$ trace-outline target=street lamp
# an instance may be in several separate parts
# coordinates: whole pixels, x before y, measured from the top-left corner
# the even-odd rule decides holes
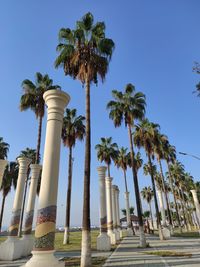
[[[185,152],[179,152],[179,154],[183,155],[190,156],[198,160],[200,160],[200,157],[194,156],[196,155],[189,154]]]

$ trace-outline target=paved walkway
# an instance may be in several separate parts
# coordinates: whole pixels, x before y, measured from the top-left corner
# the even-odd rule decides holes
[[[118,247],[112,254],[108,259],[104,265],[104,267],[120,267],[118,266],[129,267],[164,267],[174,266],[183,267],[200,267],[200,239],[194,238],[188,239],[190,238],[171,238],[170,240],[166,240],[161,242],[157,237],[151,236],[147,237],[149,243],[151,247],[146,249],[137,248],[138,244],[138,237],[130,237],[124,238]],[[192,257],[160,257],[158,256],[145,254],[145,252],[150,251],[155,251],[157,250],[170,250],[178,252],[182,252],[192,254]]]

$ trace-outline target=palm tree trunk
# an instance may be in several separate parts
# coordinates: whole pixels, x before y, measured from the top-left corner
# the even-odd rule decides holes
[[[172,220],[170,211],[169,204],[167,196],[167,194],[165,186],[164,176],[162,166],[161,161],[159,158],[158,160],[160,168],[161,175],[162,179],[163,189],[165,197],[165,199],[167,207],[167,211],[169,223],[169,225],[173,226],[172,225]]]
[[[126,175],[126,171],[124,170],[123,169],[124,174],[125,186],[125,192],[128,192],[127,181]]]
[[[70,217],[71,203],[71,199],[72,181],[72,147],[69,147],[69,153],[68,170],[68,185],[67,194],[66,211],[66,221],[65,226],[64,239],[63,244],[69,244],[69,240],[70,222]]]
[[[128,126],[128,131],[130,144],[131,160],[132,169],[134,185],[136,201],[137,210],[139,226],[140,234],[140,246],[142,247],[146,247],[146,240],[144,232],[143,223],[142,211],[140,195],[138,182],[137,173],[134,163],[134,153],[132,137],[131,125],[129,123]]]
[[[181,223],[180,219],[179,214],[177,203],[177,202],[174,189],[172,181],[172,178],[169,165],[169,164],[168,160],[167,162],[169,177],[169,181],[171,190],[173,195],[175,206],[177,216],[178,224],[181,231]]]
[[[4,194],[3,196],[1,209],[0,220],[0,232],[1,232],[3,217],[4,209],[6,196]]]
[[[182,211],[183,215],[184,224],[188,232],[188,227],[186,219],[184,206],[182,201],[182,197],[180,192],[180,188],[177,188],[180,201]]]
[[[91,267],[91,244],[90,223],[90,173],[91,151],[91,136],[90,115],[90,84],[88,78],[86,78],[86,128],[85,149],[85,156],[84,177],[84,188],[83,203],[83,207],[82,228],[82,237],[81,256],[81,267]]]
[[[157,227],[160,231],[160,239],[163,240],[164,238],[162,231],[161,224],[160,216],[159,211],[157,198],[156,191],[155,183],[153,173],[153,169],[152,165],[151,158],[150,154],[148,152],[148,160],[150,167],[150,172],[152,173],[150,173],[152,185],[152,187],[154,195],[154,200],[156,213]]]
[[[151,219],[152,229],[153,234],[154,233],[154,229],[153,218],[151,204],[151,202],[149,202],[149,206]]]
[[[109,178],[110,176],[110,164],[107,164],[108,176]]]
[[[34,163],[39,164],[40,158],[40,152],[41,140],[42,126],[42,119],[43,119],[40,115],[39,119],[38,134],[37,144],[36,155],[36,162]]]

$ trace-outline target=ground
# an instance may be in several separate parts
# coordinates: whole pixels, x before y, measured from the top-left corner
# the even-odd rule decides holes
[[[200,237],[198,232],[194,232],[179,234],[176,233],[170,240],[160,241],[157,236],[147,235],[147,240],[150,244],[150,247],[145,249],[138,248],[138,243],[139,239],[137,235],[130,238],[124,238],[115,251],[107,252],[99,252],[95,251],[96,243],[96,238],[98,234],[98,231],[92,231],[92,266],[95,267],[132,267],[167,267],[171,266],[178,267],[195,267],[200,266]],[[81,232],[75,232],[71,234],[71,245],[62,245],[63,233],[56,233],[56,257],[66,261],[66,266],[78,267],[80,262]],[[0,262],[0,267],[19,267],[28,260],[26,259],[22,259],[14,262]],[[0,241],[3,241],[2,237]]]

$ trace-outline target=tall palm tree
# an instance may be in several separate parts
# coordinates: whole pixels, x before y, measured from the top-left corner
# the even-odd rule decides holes
[[[4,174],[4,176],[2,182],[1,189],[3,196],[1,209],[0,218],[0,231],[1,233],[2,223],[3,217],[5,204],[6,198],[9,193],[11,190],[12,186],[13,186],[15,190],[17,185],[18,171],[18,164],[15,162],[10,162],[8,166],[7,164]]]
[[[115,162],[117,158],[118,154],[118,147],[116,143],[112,143],[112,137],[108,137],[110,138],[101,138],[101,143],[96,145],[95,148],[97,151],[97,157],[102,163],[103,161],[107,164],[108,176],[109,178],[110,176],[110,166],[112,161]]]
[[[180,162],[176,161],[175,162],[175,163],[170,165],[170,171],[173,178],[174,179],[174,183],[176,187],[176,189],[175,193],[177,198],[179,199],[182,211],[184,224],[187,230],[188,230],[188,225],[186,219],[186,215],[185,208],[183,202],[183,198],[182,191],[181,187],[183,182],[182,180],[184,179],[183,176],[184,178],[183,172],[184,174],[184,167]]]
[[[152,199],[154,194],[152,189],[149,185],[148,187],[144,187],[141,192],[143,199],[146,200],[147,204],[148,203],[150,212],[152,227],[154,231],[154,229],[153,218],[151,204]]]
[[[83,16],[81,20],[76,22],[76,28],[72,30],[68,28],[60,28],[59,37],[60,42],[57,47],[59,54],[55,62],[55,67],[62,67],[65,74],[70,76],[74,79],[79,79],[84,86],[85,84],[86,110],[86,131],[85,154],[84,181],[83,213],[82,228],[82,244],[81,263],[81,267],[91,267],[91,247],[90,224],[90,173],[91,151],[91,136],[90,103],[90,88],[92,83],[97,84],[99,76],[104,81],[113,52],[114,44],[113,40],[105,37],[105,22],[100,22],[94,23],[94,16],[89,12]]]
[[[36,158],[35,163],[39,164],[40,150],[41,141],[42,125],[42,120],[44,116],[45,112],[45,102],[43,98],[43,94],[48,90],[55,89],[60,89],[60,86],[56,85],[53,85],[53,80],[49,78],[48,74],[42,75],[41,73],[37,72],[35,76],[35,83],[34,83],[30,80],[26,79],[22,82],[22,86],[24,93],[21,97],[20,102],[20,110],[23,111],[27,111],[25,110],[30,109],[35,113],[36,119],[38,119],[39,124],[38,127],[38,134],[37,141]]]
[[[84,126],[85,117],[81,116],[82,115],[77,116],[77,110],[75,109],[71,109],[71,110],[67,108],[66,110],[66,114],[63,119],[62,135],[63,145],[69,148],[68,170],[68,185],[67,192],[66,211],[66,215],[65,228],[64,239],[63,244],[69,244],[70,219],[71,201],[72,179],[72,162],[73,158],[72,154],[72,150],[76,143],[76,140],[80,140],[82,141],[85,135],[85,124]]]
[[[172,221],[169,204],[167,196],[167,193],[165,187],[165,182],[163,170],[161,160],[164,159],[165,159],[164,150],[165,152],[165,144],[169,142],[168,141],[167,136],[166,136],[162,134],[161,135],[159,131],[156,131],[156,135],[154,141],[154,152],[157,158],[157,160],[159,164],[162,181],[162,188],[164,193],[166,205],[167,205],[167,212],[169,221],[169,225],[172,227]]]
[[[23,221],[25,205],[27,192],[28,183],[30,179],[30,172],[31,170],[29,166],[26,179],[24,189],[23,199],[21,212],[20,219],[20,224],[18,232],[18,236],[21,237]],[[19,157],[23,157],[28,158],[31,160],[31,164],[32,163],[36,162],[37,155],[37,151],[34,149],[28,148],[28,147],[24,150],[22,150],[19,156]],[[39,161],[40,159],[40,154],[38,159]],[[38,180],[38,184],[40,183]],[[40,181],[40,178],[39,179]]]
[[[133,136],[135,145],[139,148],[143,147],[145,150],[148,160],[148,165],[144,166],[144,173],[146,170],[146,174],[150,174],[152,185],[154,200],[156,213],[157,225],[159,227],[160,231],[160,238],[163,239],[163,235],[162,234],[160,217],[159,212],[157,197],[156,195],[155,178],[154,176],[156,172],[156,166],[155,168],[152,162],[152,157],[154,154],[154,145],[155,131],[158,129],[159,125],[154,123],[149,122],[148,119],[144,119],[137,125]]]
[[[140,195],[138,180],[137,169],[135,163],[134,165],[134,160],[135,156],[132,137],[132,130],[136,120],[140,120],[143,119],[145,112],[145,104],[146,106],[145,95],[141,92],[136,92],[135,87],[131,84],[127,84],[125,88],[124,92],[113,90],[112,93],[114,100],[111,100],[107,105],[107,109],[110,109],[109,115],[110,119],[112,119],[115,127],[120,127],[124,120],[125,125],[128,129],[128,133],[130,146],[131,164],[134,184],[135,193],[137,210],[139,222],[140,236],[140,245],[145,248],[146,244],[146,241],[144,233],[142,211]]]
[[[9,144],[3,141],[3,137],[0,137],[0,159],[4,159],[3,160],[7,158],[7,155],[9,151]]]
[[[127,172],[127,166],[130,166],[131,162],[130,164],[131,159],[130,157],[130,153],[127,152],[128,149],[123,147],[121,147],[117,152],[117,156],[115,160],[115,165],[116,163],[117,168],[121,168],[123,172],[124,176],[125,185],[126,205],[125,214],[127,222],[127,229],[131,229],[132,227],[131,219],[130,214],[129,199],[129,195],[127,183],[126,170]]]
[[[182,231],[181,226],[181,220],[180,220],[178,208],[176,196],[173,183],[173,180],[170,169],[170,164],[173,164],[176,160],[176,150],[175,146],[170,145],[170,143],[169,142],[165,142],[164,158],[166,161],[168,169],[167,176],[171,190],[174,199],[175,209],[176,211],[178,224],[180,231]]]

